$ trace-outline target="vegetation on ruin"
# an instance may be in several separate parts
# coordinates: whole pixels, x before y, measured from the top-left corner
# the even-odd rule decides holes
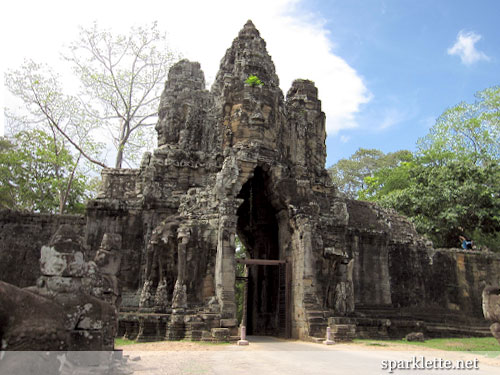
[[[439,117],[427,136],[417,141],[417,152],[402,151],[385,155],[381,151],[359,149],[351,158],[341,160],[329,169],[333,180],[341,190],[351,197],[375,202],[387,208],[391,208],[408,217],[414,222],[418,231],[431,239],[436,247],[459,247],[458,235],[462,234],[475,242],[477,247],[500,251],[500,85],[476,93],[477,101],[471,104],[461,103],[447,110]]]
[[[255,75],[250,75],[245,81],[245,83],[253,87],[258,86],[262,86],[265,84]]]

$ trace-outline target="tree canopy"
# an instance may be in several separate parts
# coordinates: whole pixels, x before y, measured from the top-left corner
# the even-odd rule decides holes
[[[6,208],[32,212],[53,213],[80,213],[84,212],[86,195],[89,185],[89,178],[77,170],[81,157],[75,157],[64,147],[64,143],[41,130],[32,130],[30,131],[19,131],[12,140],[4,138],[0,139],[0,206]]]
[[[360,148],[348,159],[342,159],[329,168],[329,173],[337,187],[349,197],[353,199],[357,198],[360,191],[367,188],[365,179],[371,177],[377,171],[384,168],[392,168],[403,162],[411,159],[412,155],[410,151],[403,150],[392,153],[384,154],[381,150]]]
[[[121,168],[124,163],[130,166],[136,164],[144,151],[154,145],[154,125],[156,121],[159,100],[169,68],[176,58],[167,46],[165,35],[159,32],[156,23],[149,27],[132,27],[128,35],[113,35],[109,31],[100,29],[95,22],[92,27],[87,29],[81,28],[79,38],[69,45],[69,49],[64,55],[66,60],[72,67],[80,86],[78,94],[65,94],[67,88],[61,84],[62,78],[49,67],[29,60],[19,69],[8,71],[5,77],[5,84],[11,93],[23,101],[25,108],[25,113],[7,113],[19,123],[24,122],[30,130],[42,126],[53,128],[87,160],[100,167],[107,167],[107,162],[102,145],[114,146],[116,151],[114,167]]]
[[[446,110],[438,119],[427,135],[417,142],[417,151],[409,158],[395,165],[378,168],[369,176],[364,176],[364,185],[359,192],[359,198],[376,202],[386,207],[392,208],[409,217],[415,224],[418,231],[432,239],[436,246],[455,247],[459,245],[458,236],[463,235],[479,244],[500,251],[500,93],[500,87],[496,86],[482,91],[476,94],[478,99],[474,104],[461,103]]]

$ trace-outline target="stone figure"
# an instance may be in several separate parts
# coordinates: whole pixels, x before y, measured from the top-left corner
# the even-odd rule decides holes
[[[112,350],[117,329],[117,306],[118,302],[117,281],[112,279],[120,268],[119,257],[112,256],[113,247],[120,244],[112,241],[117,237],[106,236],[96,258],[97,262],[102,266],[103,274],[94,261],[86,262],[83,255],[84,251],[80,238],[76,235],[71,226],[63,225],[54,234],[48,245],[42,247],[41,251],[40,266],[42,275],[35,286],[22,289],[0,281],[0,333],[3,350]],[[102,280],[110,280],[110,283],[103,283]]]
[[[483,302],[483,313],[485,318],[493,323],[490,327],[491,332],[500,344],[500,287],[489,286],[484,289],[482,294]]]

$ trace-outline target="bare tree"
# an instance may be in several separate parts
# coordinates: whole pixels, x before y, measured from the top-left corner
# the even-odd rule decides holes
[[[81,102],[77,97],[63,94],[59,75],[47,66],[27,60],[20,69],[8,71],[5,75],[5,84],[11,93],[23,101],[25,109],[23,115],[14,114],[5,109],[5,114],[8,121],[7,131],[9,135],[25,141],[25,145],[18,145],[29,149],[35,149],[34,143],[39,143],[38,153],[46,153],[51,152],[52,163],[45,163],[53,167],[52,174],[60,187],[58,192],[59,198],[58,212],[63,214],[72,189],[75,175],[87,176],[88,166],[84,166],[79,162],[83,157],[93,164],[102,167],[106,166],[99,158],[104,145],[94,140],[91,133],[96,130],[98,124],[83,111]],[[19,138],[20,134],[30,134],[32,139],[24,137]],[[28,177],[36,180],[36,175]]]
[[[95,22],[91,29],[81,29],[79,39],[69,46],[70,53],[65,56],[66,60],[70,61],[82,84],[82,94],[86,99],[85,111],[91,116],[99,120],[108,130],[116,150],[115,168],[121,168],[124,162],[136,162],[144,149],[153,144],[154,131],[152,129],[156,121],[160,95],[169,69],[175,58],[174,53],[167,47],[166,36],[158,31],[156,22],[150,28],[140,27],[132,27],[128,35],[112,35],[108,30],[100,30]]]

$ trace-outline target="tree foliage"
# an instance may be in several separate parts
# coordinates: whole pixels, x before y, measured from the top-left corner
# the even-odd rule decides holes
[[[6,117],[12,126],[6,129],[12,141],[2,139],[2,178],[5,183],[1,188],[1,206],[44,212],[78,211],[77,205],[95,184],[80,186],[83,175],[97,175],[98,169],[107,166],[107,149],[113,144],[116,148],[115,167],[121,168],[124,163],[130,166],[137,162],[145,148],[153,146],[154,129],[161,90],[174,56],[165,43],[165,36],[158,31],[156,24],[149,28],[132,28],[129,34],[113,36],[109,31],[100,30],[95,23],[90,29],[81,29],[79,39],[70,45],[65,58],[73,67],[80,84],[80,92],[76,95],[67,94],[60,75],[48,66],[28,60],[18,69],[8,71],[5,75],[5,84],[12,94],[23,102],[25,108],[20,114],[6,110]],[[55,200],[50,201],[49,194],[59,200],[59,210],[55,209]],[[48,147],[47,154],[42,157],[42,150]],[[16,150],[17,156],[10,151]]]
[[[430,130],[427,136],[419,140],[417,144],[419,155],[425,157],[429,163],[443,164],[450,160],[457,161],[471,161],[477,164],[500,160],[500,86],[495,86],[484,90],[475,94],[478,100],[474,103],[470,104],[463,102],[446,110],[437,120],[435,124]]]
[[[400,166],[391,170],[385,170],[381,173],[377,173],[367,191],[377,191],[372,196],[367,195],[369,200],[375,201],[383,206],[395,209],[400,213],[411,218],[419,232],[428,236],[439,247],[455,247],[459,246],[458,237],[461,234],[473,239],[479,244],[491,245],[488,239],[495,236],[500,229],[500,168],[497,162],[479,166],[470,161],[450,161],[445,165],[429,165],[418,161]],[[390,184],[398,180],[398,184]]]
[[[458,235],[464,235],[477,243],[500,251],[500,145],[500,88],[497,86],[480,92],[476,95],[478,99],[474,104],[461,103],[445,111],[438,119],[428,135],[418,141],[418,150],[412,158],[393,167],[380,168],[364,179],[366,186],[359,194],[360,198],[377,202],[383,206],[395,209],[413,220],[418,231],[432,239],[436,246],[455,247],[459,245]]]
[[[34,212],[51,213],[83,213],[85,206],[86,191],[89,185],[88,177],[79,172],[77,168],[81,157],[75,157],[64,147],[64,143],[41,130],[33,130],[29,131],[19,131],[12,140],[4,138],[0,140],[0,207]]]
[[[353,199],[358,198],[358,193],[362,190],[367,188],[365,179],[373,176],[374,173],[383,168],[392,168],[403,162],[411,159],[412,155],[410,151],[403,150],[392,153],[384,154],[381,150],[360,148],[348,159],[342,159],[329,168],[329,173],[337,187],[349,197]]]

